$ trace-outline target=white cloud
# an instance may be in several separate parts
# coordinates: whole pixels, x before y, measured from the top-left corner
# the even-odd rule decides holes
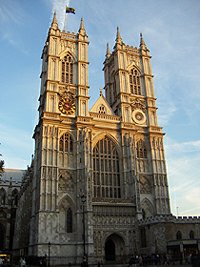
[[[22,44],[19,41],[19,40],[14,39],[14,38],[11,33],[7,32],[3,32],[1,36],[2,36],[2,40],[3,40],[7,41],[10,45],[16,48],[17,50],[26,55],[28,54],[28,52],[23,46],[22,48]]]
[[[66,6],[69,6],[70,4],[70,0],[59,0],[61,1],[54,0],[53,2],[52,11],[52,15],[55,11],[56,13],[56,15],[60,29],[63,30],[65,27],[66,22],[68,15],[67,15],[65,10]]]
[[[2,156],[4,161],[5,161],[5,167],[8,168],[18,168],[25,169],[28,164],[29,166],[30,162],[30,156],[33,152],[33,146],[32,133],[30,132],[24,131],[20,129],[14,128],[0,124],[0,129],[1,137],[0,135],[1,148],[0,146]],[[30,145],[32,142],[32,148]]]
[[[192,207],[193,207],[197,205],[198,205],[199,210],[200,208],[200,203],[199,199],[200,193],[200,187],[194,187],[196,188],[192,188],[192,190],[189,190],[189,191],[185,198],[186,199],[188,203],[190,203]]]
[[[1,26],[4,25],[4,26],[11,23],[20,24],[21,24],[24,22],[25,14],[18,1],[11,0],[7,0],[5,1],[1,1],[0,8],[0,22]]]
[[[200,170],[199,166],[200,160],[200,140],[194,140],[186,142],[176,142],[170,138],[166,138],[166,156],[168,168],[168,175],[170,195],[171,200],[172,212],[177,215],[177,209],[178,211],[178,215],[193,215],[200,214],[199,196],[200,190]]]
[[[175,142],[177,143],[168,143],[167,147],[169,151],[170,149],[172,154],[175,150],[176,154],[178,152],[186,153],[195,152],[199,152],[200,154],[200,140],[194,140],[196,141],[191,141],[179,143]],[[167,140],[170,142],[172,142],[169,139]]]
[[[158,113],[159,115],[158,114],[159,125],[165,126],[168,125],[175,112],[177,111],[177,106],[176,108],[175,103],[171,102],[163,102],[159,104],[162,106],[162,110],[161,108]]]

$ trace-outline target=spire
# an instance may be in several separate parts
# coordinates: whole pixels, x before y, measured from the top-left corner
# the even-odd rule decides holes
[[[117,33],[115,43],[114,49],[119,48],[119,49],[122,48],[123,42],[120,34],[119,27],[117,27]]]
[[[147,47],[143,38],[143,36],[141,32],[140,35],[140,47],[142,50],[146,50],[149,51]]]
[[[146,46],[143,38],[142,33],[140,33],[140,46],[145,45]]]
[[[100,96],[102,96],[103,95],[102,88],[100,88]]]
[[[79,31],[79,34],[86,35],[85,27],[84,26],[84,21],[82,17],[81,19]]]
[[[111,53],[110,52],[109,43],[107,43],[106,57],[107,58],[109,58]]]
[[[53,20],[52,21],[51,28],[56,29],[54,30],[58,29],[58,25],[56,16],[56,12],[54,12]]]
[[[120,44],[121,46],[122,42],[122,39],[120,34],[119,27],[117,27],[117,31],[116,40],[116,44]]]

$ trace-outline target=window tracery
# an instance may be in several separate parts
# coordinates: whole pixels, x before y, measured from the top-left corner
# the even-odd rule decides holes
[[[176,238],[177,240],[181,240],[182,239],[182,235],[181,231],[178,231],[176,234]]]
[[[105,114],[106,113],[106,109],[104,105],[103,104],[99,106],[99,113],[101,114]]]
[[[146,148],[145,143],[143,140],[139,140],[137,143],[136,150],[137,148],[137,158],[147,158],[147,152]]]
[[[12,192],[12,205],[13,205],[17,206],[18,202],[18,193],[17,189],[14,189]]]
[[[189,238],[192,239],[194,239],[194,231],[192,229],[189,234]]]
[[[148,178],[144,177],[141,177],[140,180],[140,193],[143,194],[150,194],[151,192],[151,184]]]
[[[134,68],[130,71],[129,78],[130,86],[130,90],[132,94],[141,95],[141,86],[140,75],[139,71],[135,68]]]
[[[64,83],[72,84],[73,82],[73,60],[71,56],[70,55],[66,55],[62,61],[62,72],[61,81]]]
[[[69,134],[71,133],[67,133],[63,134],[60,138],[59,143],[59,151],[61,152],[72,153],[73,151],[73,140],[71,135]]]
[[[93,150],[93,168],[94,190],[94,197],[97,198],[101,197],[106,198],[121,198],[120,179],[119,160],[118,151],[117,153],[116,147],[113,141],[112,141],[107,137],[105,137],[105,138],[99,141],[96,145]]]
[[[0,193],[0,203],[1,205],[5,205],[6,203],[6,192],[4,188],[1,188]]]

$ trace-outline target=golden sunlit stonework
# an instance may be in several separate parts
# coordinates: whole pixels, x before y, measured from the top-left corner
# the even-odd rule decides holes
[[[27,201],[26,194],[29,194],[31,210],[29,218],[23,219],[23,212],[20,208],[16,215],[16,230],[13,247],[16,254],[43,256],[50,250],[51,264],[81,263],[84,253],[90,263],[115,261],[116,262],[127,262],[131,256],[137,254],[150,255],[154,253],[169,253],[171,257],[175,254],[182,257],[182,252],[179,248],[180,242],[176,237],[178,230],[186,235],[180,239],[186,245],[189,238],[187,232],[193,231],[196,239],[189,239],[191,248],[198,249],[200,235],[199,218],[185,219],[177,218],[171,214],[163,141],[163,134],[162,129],[158,124],[156,102],[151,64],[151,57],[150,52],[141,35],[139,48],[124,45],[118,28],[114,49],[111,53],[108,45],[104,63],[105,97],[100,89],[100,96],[89,111],[88,56],[88,49],[89,41],[82,20],[77,34],[61,31],[58,26],[56,16],[54,16],[42,54],[41,87],[39,101],[39,121],[35,128],[34,134],[35,144],[35,152],[32,164],[33,175],[19,200],[20,205]],[[29,224],[28,238],[21,239],[23,224]]]

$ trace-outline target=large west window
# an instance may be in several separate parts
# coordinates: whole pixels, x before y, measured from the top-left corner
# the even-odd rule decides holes
[[[73,60],[71,56],[70,55],[66,55],[62,61],[62,75],[61,79],[63,83],[65,83],[72,84],[73,82]]]
[[[118,153],[116,149],[116,146],[112,140],[111,141],[108,137],[104,137],[106,138],[101,139],[96,145],[93,150],[93,168],[94,190],[94,197],[97,198],[121,198],[120,180],[119,159]]]

